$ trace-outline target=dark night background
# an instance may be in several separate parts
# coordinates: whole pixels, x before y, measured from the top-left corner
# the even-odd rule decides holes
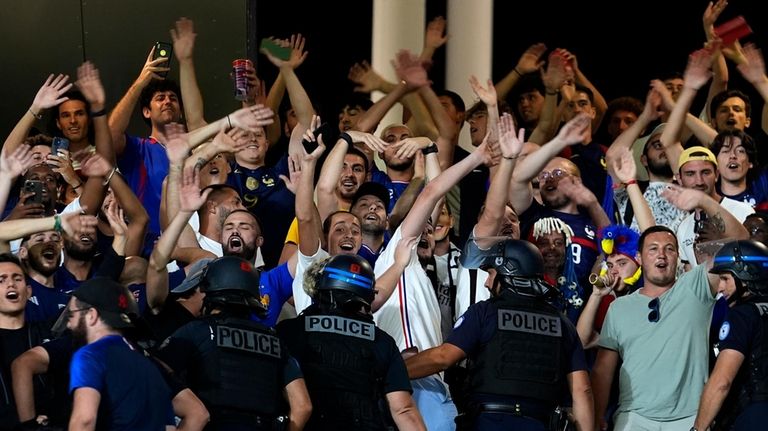
[[[169,41],[168,31],[177,17],[186,15],[195,21],[198,36],[195,54],[197,74],[206,102],[206,118],[215,119],[236,108],[229,76],[231,61],[254,51],[247,41],[257,41],[266,36],[286,37],[299,31],[307,37],[308,60],[296,72],[327,120],[335,120],[338,96],[350,92],[353,86],[345,77],[352,63],[370,58],[372,0],[350,0],[306,2],[263,0],[220,0],[216,2],[169,0],[138,0],[119,2],[104,0],[27,0],[7,3],[0,18],[0,42],[4,55],[0,71],[6,85],[0,86],[0,130],[5,136],[28,106],[48,73],[61,71],[74,77],[76,66],[88,57],[100,68],[107,92],[108,104],[112,108],[138,74],[154,41]],[[626,2],[622,1],[604,2],[508,1],[496,0],[494,10],[493,80],[504,77],[527,47],[540,40],[550,48],[563,47],[576,54],[581,69],[607,99],[628,95],[644,99],[649,80],[672,71],[684,71],[687,54],[703,45],[704,37],[700,18],[708,2],[702,0]],[[746,39],[768,48],[766,17],[757,12],[754,1],[731,1],[718,22],[743,14],[755,33]],[[753,100],[753,132],[758,126],[762,101],[731,64],[729,86],[748,91]],[[444,49],[438,50],[430,75],[436,89],[444,86]],[[277,71],[263,56],[253,55],[260,76],[271,84]],[[446,0],[427,0],[426,20],[446,13]],[[129,132],[146,135],[147,131],[137,114]],[[170,78],[178,79],[177,64],[174,59]],[[399,31],[395,22],[391,31]]]

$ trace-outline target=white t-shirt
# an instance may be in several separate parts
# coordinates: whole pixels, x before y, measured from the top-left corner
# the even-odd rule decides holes
[[[414,248],[408,264],[390,297],[373,316],[377,326],[393,337],[398,347],[402,351],[415,345],[421,351],[443,344],[440,323],[440,307],[432,284],[418,259],[417,253]],[[394,262],[394,258],[396,247],[402,236],[401,228],[397,228],[387,247],[377,259],[374,271],[377,278],[383,274]]]
[[[694,246],[696,235],[694,232],[695,218],[695,212],[691,212],[683,220],[680,224],[677,231],[677,236],[679,244],[680,259],[688,261],[693,268],[698,265],[695,255]],[[719,204],[728,211],[738,220],[742,223],[748,215],[754,213],[754,209],[749,204],[731,199],[726,197]]]
[[[295,310],[296,314],[299,314],[312,304],[312,298],[304,291],[303,286],[304,273],[306,270],[313,262],[327,258],[330,256],[326,251],[319,247],[318,248],[317,252],[312,256],[303,255],[300,250],[297,250],[297,260],[295,274],[292,285]]]

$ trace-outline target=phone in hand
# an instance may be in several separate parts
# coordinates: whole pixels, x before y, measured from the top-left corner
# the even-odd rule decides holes
[[[54,137],[51,148],[51,155],[59,155],[59,151],[64,150],[68,150],[69,148],[70,141],[63,137]]]
[[[739,16],[718,26],[714,29],[714,33],[722,40],[722,46],[728,46],[732,44],[736,41],[751,34],[752,30],[747,23],[743,16]]]
[[[332,126],[326,122],[322,124],[312,132],[315,138],[315,141],[302,140],[302,144],[307,154],[311,154],[319,145],[317,141],[318,137],[322,134],[324,142],[328,142],[329,136],[332,132]]]
[[[155,47],[153,56],[153,60],[160,58],[165,58],[168,60],[158,66],[162,67],[166,67],[170,68],[170,62],[173,52],[173,48],[172,44],[165,42],[159,42],[159,41],[155,43]],[[164,78],[167,76],[168,70],[163,72],[157,72],[158,75]]]
[[[264,38],[261,42],[260,49],[267,51],[272,55],[277,58],[282,60],[286,60],[290,59],[292,49],[288,47],[283,47],[281,46],[273,40],[268,38]]]
[[[24,193],[27,194],[32,193],[33,195],[28,197],[24,203],[32,203],[43,204],[43,182],[38,180],[26,180],[24,184]]]

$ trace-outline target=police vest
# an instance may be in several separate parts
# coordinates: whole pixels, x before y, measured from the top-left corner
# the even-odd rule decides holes
[[[200,387],[193,388],[211,411],[214,422],[219,411],[224,416],[229,412],[277,417],[279,402],[282,396],[284,370],[287,354],[285,347],[273,330],[263,325],[243,319],[212,316],[206,319],[211,331],[211,341],[215,347],[209,357],[202,357],[207,377]]]
[[[755,307],[760,317],[761,327],[758,333],[758,338],[752,347],[751,351],[745,362],[747,375],[745,384],[740,392],[739,399],[739,403],[741,407],[746,407],[746,405],[757,402],[768,401],[768,297],[763,296],[747,300],[744,306]],[[744,365],[741,370],[745,370]]]
[[[295,355],[300,355],[299,359],[313,406],[312,415],[305,429],[335,429],[380,430],[385,429],[385,424],[377,405],[382,393],[381,382],[384,371],[376,367],[376,359],[374,350],[376,331],[375,323],[339,315],[313,314],[309,312],[299,317],[305,336],[305,344],[300,352],[291,352]]]
[[[469,367],[471,393],[478,393],[531,398],[555,404],[566,390],[562,366],[563,361],[567,360],[563,347],[564,335],[567,329],[563,320],[557,310],[544,302],[521,297],[508,290],[503,290],[500,296],[490,299],[497,310],[494,316],[496,331],[488,343],[481,347],[476,357],[471,359]]]

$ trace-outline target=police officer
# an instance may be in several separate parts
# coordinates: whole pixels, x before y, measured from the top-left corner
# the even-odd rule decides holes
[[[337,255],[313,265],[305,272],[304,289],[315,302],[296,318],[281,322],[277,328],[279,335],[287,344],[292,355],[299,361],[305,376],[313,407],[312,415],[306,427],[307,430],[353,429],[358,430],[386,430],[385,420],[378,406],[380,400],[385,396],[392,417],[400,430],[424,430],[425,426],[411,396],[411,387],[402,357],[392,337],[375,326],[370,310],[376,292],[374,288],[375,278],[370,264],[362,257],[355,255]]]
[[[191,389],[197,394],[211,413],[211,421],[206,430],[270,430],[279,428],[282,392],[286,391],[290,408],[288,429],[301,429],[308,419],[311,407],[303,378],[295,360],[288,356],[286,348],[272,329],[249,319],[252,313],[262,316],[267,312],[259,298],[259,273],[243,258],[228,256],[211,261],[200,278],[201,291],[205,294],[203,305],[203,318],[189,323],[179,329],[163,343],[157,355],[186,380]]]
[[[489,276],[485,286],[491,290],[491,298],[472,305],[458,320],[452,333],[442,345],[422,352],[405,360],[410,378],[423,377],[445,369],[463,359],[468,357],[469,385],[469,413],[456,419],[461,429],[484,430],[552,430],[551,421],[555,418],[559,401],[566,397],[569,389],[573,399],[573,416],[578,430],[593,430],[593,404],[583,349],[573,325],[548,302],[557,291],[543,280],[543,259],[538,249],[527,241],[507,239],[487,249],[484,260]],[[471,258],[466,261],[477,262],[481,259]]]
[[[704,388],[693,430],[707,430],[720,410],[716,429],[753,430],[764,429],[768,420],[768,247],[759,242],[751,240],[727,242],[715,256],[710,272],[719,275],[719,290],[725,294],[733,305],[719,331],[717,348],[719,352],[714,369]]]

